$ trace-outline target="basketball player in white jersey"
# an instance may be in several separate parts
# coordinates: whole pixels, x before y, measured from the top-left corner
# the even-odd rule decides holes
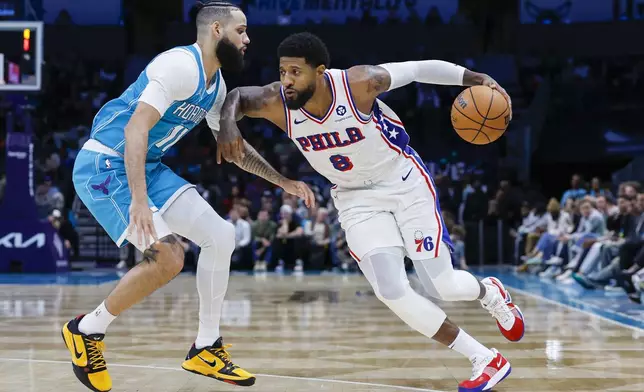
[[[473,365],[473,376],[459,384],[459,392],[490,390],[512,371],[509,362],[496,350],[485,347],[449,320],[444,312],[432,302],[413,291],[408,282],[404,267],[404,255],[411,257],[423,286],[435,297],[448,301],[479,301],[494,317],[502,334],[511,341],[518,341],[524,334],[523,316],[497,278],[477,279],[468,272],[453,270],[450,254],[451,241],[442,220],[435,186],[421,159],[408,144],[409,138],[399,117],[378,98],[379,94],[415,82],[448,85],[486,85],[497,89],[509,100],[505,91],[486,75],[472,72],[454,64],[434,60],[384,64],[379,66],[356,66],[346,70],[329,69],[329,55],[324,43],[311,33],[289,35],[278,47],[280,81],[261,87],[241,87],[230,92],[222,109],[221,128],[218,144],[218,160],[236,161],[243,158],[242,140],[235,121],[244,116],[267,119],[287,133],[314,168],[333,183],[332,195],[352,254],[379,299],[411,327],[464,355]]]
[[[204,4],[197,14],[197,42],[191,45],[173,48],[157,56],[122,95],[104,105],[95,117],[90,137],[79,153],[74,166],[73,179],[78,196],[119,247],[131,243],[143,252],[145,261],[128,272],[104,301],[94,311],[71,320],[62,329],[63,338],[71,356],[74,374],[90,390],[103,392],[112,389],[112,382],[103,353],[106,330],[116,317],[170,281],[183,269],[184,251],[174,233],[185,237],[201,247],[196,276],[199,305],[198,334],[182,365],[185,370],[237,385],[252,386],[256,377],[233,363],[222,341],[219,328],[222,305],[227,288],[231,256],[235,246],[235,231],[232,225],[221,218],[190,184],[161,162],[161,157],[184,136],[205,118],[216,138],[219,127],[220,111],[227,91],[220,68],[235,71],[242,71],[244,53],[249,42],[245,14],[231,3],[212,1]],[[264,178],[288,192],[305,198],[308,205],[315,199],[311,191],[304,183],[286,179],[275,170],[250,146],[245,145],[245,159],[238,161],[239,167]],[[145,347],[143,357],[153,357],[154,353]],[[141,336],[151,335],[141,324]]]

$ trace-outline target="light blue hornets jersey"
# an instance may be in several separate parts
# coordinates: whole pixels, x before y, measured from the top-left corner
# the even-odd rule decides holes
[[[197,45],[177,47],[169,51],[178,50],[188,51],[195,58],[199,71],[199,80],[197,90],[186,100],[173,102],[168,108],[158,122],[149,132],[147,161],[159,160],[165,153],[191,130],[202,121],[213,107],[218,97],[222,101],[226,93],[226,86],[219,70],[209,86],[206,85],[206,78],[200,51]],[[139,76],[136,81],[125,90],[121,96],[106,103],[95,116],[90,137],[121,154],[125,152],[125,137],[124,130],[135,110],[142,94],[149,82],[147,71],[150,63]]]

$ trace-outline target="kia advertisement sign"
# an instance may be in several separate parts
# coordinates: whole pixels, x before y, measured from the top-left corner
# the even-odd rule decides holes
[[[6,164],[6,184],[4,198],[0,207],[0,272],[53,273],[68,269],[68,256],[63,242],[54,228],[49,221],[38,219],[34,195],[33,172],[33,148],[32,135],[28,132],[13,132],[13,116],[9,115],[7,121]],[[25,115],[25,129],[30,130],[30,118]]]
[[[23,240],[23,234],[20,232],[14,232],[8,234],[0,239],[0,247],[12,249],[24,249],[33,246],[37,248],[44,248],[46,241],[46,237],[45,233],[39,233],[30,238],[26,240]]]
[[[68,268],[67,254],[62,240],[54,228],[48,221],[0,220],[0,272],[50,273],[55,273]]]

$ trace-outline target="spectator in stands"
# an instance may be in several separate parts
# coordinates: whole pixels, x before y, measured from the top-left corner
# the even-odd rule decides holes
[[[240,185],[233,185],[230,190],[230,196],[224,199],[223,204],[227,211],[232,210],[235,205],[239,204],[244,205],[248,205],[246,200],[244,199],[240,189]]]
[[[311,268],[319,270],[321,269],[330,270],[331,267],[329,251],[330,237],[330,227],[328,223],[328,217],[329,213],[326,208],[319,208],[314,219],[307,220],[304,229],[304,235],[308,238],[310,246],[309,255],[310,255],[309,264]]]
[[[530,254],[540,236],[547,228],[548,222],[546,212],[541,206],[537,207],[532,207],[528,202],[524,202],[521,208],[521,213],[523,217],[521,225],[515,230],[510,230],[510,235],[515,238],[515,260],[519,260],[524,254]],[[522,244],[524,245],[524,250],[520,249]]]
[[[272,246],[277,229],[277,223],[270,219],[269,211],[263,208],[259,213],[256,221],[252,225],[252,234],[255,244],[255,258],[256,260],[254,269],[257,271],[267,271],[267,262],[271,260]]]
[[[275,209],[274,204],[275,200],[271,191],[269,190],[265,190],[262,195],[260,202],[260,210],[265,210],[269,213],[269,217],[273,217]]]
[[[521,212],[522,204],[522,197],[518,189],[512,186],[508,180],[502,180],[499,185],[499,189],[497,193],[497,209],[499,217],[512,225],[517,223],[522,220]]]
[[[553,197],[549,202],[547,206],[546,220],[547,220],[546,232],[542,234],[533,251],[527,254],[521,259],[526,262],[518,268],[519,272],[527,271],[530,265],[536,265],[541,264],[543,260],[547,260],[555,253],[559,238],[563,235],[569,235],[574,229],[572,217],[568,211],[561,210],[559,202]]]
[[[621,247],[619,252],[620,268],[617,272],[617,284],[624,289],[630,300],[637,303],[641,303],[641,298],[634,285],[632,277],[644,268],[644,211],[644,194],[640,193],[637,198],[638,207],[641,213],[636,226],[636,235],[633,240],[626,243]]]
[[[644,205],[644,196],[636,199],[632,202],[632,208],[635,224],[630,232],[626,236],[626,240],[610,262],[603,268],[597,272],[586,274],[576,274],[572,277],[584,287],[589,289],[602,288],[608,289],[613,287],[608,285],[610,280],[618,278],[622,270],[622,259],[629,260],[634,253],[633,252],[639,248],[638,243],[640,243],[644,237],[644,214],[642,213]],[[626,192],[622,191],[621,193],[625,199]]]
[[[484,190],[483,190],[481,181],[477,179],[472,183],[472,190],[468,192],[466,197],[464,197],[463,222],[470,223],[477,222],[484,219],[486,217],[488,209],[488,197]]]
[[[38,211],[39,217],[44,218],[48,216],[54,209],[63,210],[65,205],[64,201],[64,197],[60,190],[55,186],[52,183],[51,177],[46,177],[43,183],[36,188],[35,201]]]
[[[295,214],[293,208],[288,204],[284,204],[280,209],[280,220],[273,245],[273,253],[272,255],[276,272],[282,272],[285,267],[291,268],[295,271],[299,272],[303,271],[303,262],[301,258],[301,240],[304,234],[304,231],[301,223],[301,219]]]
[[[236,208],[239,214],[240,218],[246,221],[250,224],[252,224],[253,223],[251,218],[250,217],[249,208],[245,205],[237,205],[237,207]]]
[[[339,235],[336,240],[335,245],[336,253],[340,266],[343,271],[352,270],[358,269],[354,262],[356,261],[353,257],[346,241],[346,237],[343,235]]]
[[[625,197],[618,198],[619,210],[619,215],[608,217],[607,224],[607,228],[609,232],[603,239],[594,243],[583,260],[578,269],[573,270],[573,279],[579,282],[590,274],[596,273],[608,265],[613,258],[617,257],[620,247],[626,242],[626,238],[635,230],[636,218],[633,214],[633,202]]]
[[[571,199],[575,200],[583,198],[587,193],[586,189],[582,188],[582,179],[580,175],[574,174],[571,180],[571,188],[564,193],[561,200],[560,205],[566,205],[567,200]]]
[[[245,220],[241,218],[237,208],[233,208],[230,212],[230,218],[227,220],[235,226],[235,248],[231,260],[236,269],[249,270],[253,267],[253,261],[251,243],[251,231],[250,224]]]
[[[560,236],[559,241],[563,246],[558,248],[559,252],[545,262],[551,267],[539,275],[543,277],[556,277],[561,281],[571,278],[573,268],[580,259],[576,256],[583,252],[584,243],[588,240],[595,239],[605,234],[606,228],[606,223],[604,218],[601,213],[597,210],[591,201],[587,200],[581,200],[580,205],[581,219],[576,231],[570,235],[565,235]],[[565,267],[566,271],[562,271],[562,267],[567,258],[570,262]]]
[[[58,233],[62,241],[67,254],[70,260],[75,260],[79,254],[79,238],[77,233],[67,219],[64,219],[60,210],[54,209],[48,217],[49,221]]]
[[[460,226],[456,225],[451,229],[450,234],[454,246],[454,250],[452,253],[452,261],[455,268],[459,268],[463,270],[468,270],[469,268],[466,261],[465,254],[465,246],[464,242],[466,233],[464,229]]]
[[[637,197],[641,187],[639,183],[634,181],[630,181],[628,182],[622,183],[619,188],[619,196],[625,196],[632,199],[638,198]]]
[[[588,194],[592,196],[597,198],[601,196],[608,197],[612,197],[612,193],[607,189],[605,189],[601,188],[601,182],[599,178],[597,177],[593,177],[591,181],[590,190]]]
[[[620,211],[619,207],[615,205],[613,201],[612,196],[606,196],[602,195],[596,197],[595,201],[598,211],[602,213],[605,218],[607,219],[612,216],[619,215]]]

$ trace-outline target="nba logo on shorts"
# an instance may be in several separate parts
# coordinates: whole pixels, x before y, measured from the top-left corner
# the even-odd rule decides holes
[[[414,234],[414,239],[416,246],[416,252],[421,253],[423,249],[429,252],[434,249],[434,245],[432,237],[430,236],[425,237],[421,231],[417,230]]]

